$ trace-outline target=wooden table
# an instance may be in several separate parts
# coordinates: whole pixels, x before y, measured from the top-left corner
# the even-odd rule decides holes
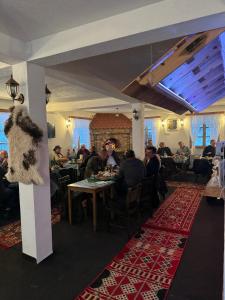
[[[97,193],[101,192],[105,192],[106,190],[111,189],[114,182],[112,181],[106,181],[88,182],[87,179],[86,179],[81,181],[74,183],[68,185],[68,207],[69,223],[72,224],[72,193],[75,192],[82,192],[92,194],[93,210],[93,230],[96,231],[97,223],[97,206],[96,208]]]

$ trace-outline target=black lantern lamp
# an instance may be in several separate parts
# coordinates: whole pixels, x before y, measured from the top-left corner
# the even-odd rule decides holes
[[[13,100],[13,102],[15,101],[19,101],[22,105],[24,102],[24,95],[21,93],[19,94],[19,83],[17,82],[13,79],[13,75],[12,74],[10,78],[6,83],[6,85],[7,91],[9,95]],[[17,97],[19,98],[16,98],[18,94],[20,95]]]
[[[48,104],[51,96],[51,92],[47,86],[47,83],[45,87],[46,100],[46,104]]]
[[[133,114],[133,118],[136,120],[140,119],[139,118],[139,114],[137,110],[135,108],[132,113]]]

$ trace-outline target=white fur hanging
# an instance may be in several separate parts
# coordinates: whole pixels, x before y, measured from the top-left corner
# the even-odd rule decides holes
[[[28,114],[26,106],[22,105],[17,105],[10,108],[11,113],[5,125],[5,133],[8,138],[9,142],[9,148],[8,171],[5,177],[11,182],[21,182],[25,184],[29,184],[33,183],[38,185],[43,183],[43,179],[41,177],[38,172],[38,159],[37,161],[38,143],[41,141],[43,134],[42,130],[34,123],[32,121]]]

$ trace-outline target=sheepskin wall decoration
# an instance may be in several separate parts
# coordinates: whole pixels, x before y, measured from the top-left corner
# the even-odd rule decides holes
[[[25,184],[29,184],[33,183],[38,185],[43,183],[43,179],[41,177],[38,172],[38,145],[42,139],[43,133],[41,129],[34,123],[32,121],[28,114],[26,106],[22,105],[18,105],[10,108],[11,113],[7,121],[6,121],[4,130],[9,142],[9,148],[8,171],[6,177],[9,182],[20,182]]]

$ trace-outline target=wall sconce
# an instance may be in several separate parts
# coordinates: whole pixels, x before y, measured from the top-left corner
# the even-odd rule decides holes
[[[45,87],[45,93],[46,97],[45,101],[46,99],[46,105],[49,103],[51,95],[51,92],[47,86],[47,83]]]
[[[161,123],[163,128],[167,127],[166,126],[166,120],[162,120]]]
[[[184,120],[182,119],[180,119],[180,123],[181,127],[184,127]]]
[[[71,124],[71,119],[69,118],[67,118],[66,120],[66,124],[67,130],[70,126]]]
[[[13,79],[13,75],[11,75],[10,79],[5,83],[6,85],[7,92],[9,95],[13,100],[13,102],[15,101],[19,101],[21,105],[22,104],[24,103],[24,95],[21,93],[19,94],[19,83],[17,82]],[[18,94],[20,95],[17,97],[19,98],[16,98]]]
[[[140,119],[139,118],[139,114],[137,110],[135,108],[132,113],[133,114],[133,118],[136,120]]]

